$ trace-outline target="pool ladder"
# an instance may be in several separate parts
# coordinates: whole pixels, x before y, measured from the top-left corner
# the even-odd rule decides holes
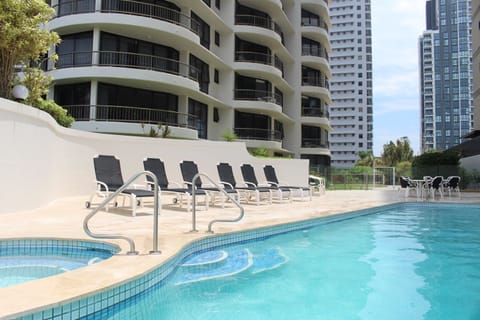
[[[97,239],[119,239],[127,241],[129,243],[130,249],[127,253],[127,255],[136,255],[139,253],[135,249],[135,242],[131,238],[122,235],[108,234],[96,234],[91,231],[88,225],[89,220],[100,210],[106,206],[110,201],[114,199],[137,179],[141,176],[145,175],[152,178],[154,186],[154,215],[153,238],[153,249],[149,254],[159,254],[162,252],[158,250],[158,217],[159,205],[158,190],[159,190],[157,177],[149,171],[141,171],[133,176],[118,189],[112,193],[86,216],[83,222],[83,228],[86,234]]]
[[[244,215],[244,209],[242,205],[229,194],[220,185],[215,182],[207,175],[203,173],[197,173],[192,180],[192,230],[189,232],[197,232],[196,225],[196,181],[201,177],[206,178],[212,184],[213,184],[218,191],[216,190],[213,192],[221,192],[237,206],[240,210],[240,214],[237,218],[233,219],[215,219],[210,222],[209,221],[207,233],[213,233],[212,227],[214,223],[223,222],[232,222],[232,223],[240,221]]]

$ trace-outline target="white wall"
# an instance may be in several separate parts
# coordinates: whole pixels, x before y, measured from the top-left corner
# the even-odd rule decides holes
[[[475,170],[480,171],[480,155],[470,157],[464,158],[463,157],[460,161],[461,165],[464,169],[468,171],[472,171]]]
[[[241,181],[240,164],[249,163],[255,167],[258,180],[264,180],[263,167],[267,163],[275,166],[279,180],[295,185],[308,185],[308,161],[296,159],[267,159],[255,158],[249,155],[243,143],[196,140],[196,141],[98,134],[60,127],[49,115],[37,109],[5,99],[0,99],[0,194],[1,200],[0,213],[28,210],[43,206],[58,198],[83,195],[87,197],[95,189],[94,180],[93,157],[99,154],[111,154],[120,159],[125,180],[136,172],[143,170],[142,160],[146,157],[158,157],[164,161],[170,181],[181,181],[179,163],[183,160],[194,160],[201,171],[218,180],[216,164],[220,162],[229,162],[232,166],[237,180]]]

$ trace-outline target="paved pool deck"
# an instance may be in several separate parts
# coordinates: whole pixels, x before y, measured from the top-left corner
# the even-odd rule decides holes
[[[406,201],[417,202],[415,197],[404,198],[404,193],[392,188],[372,190],[328,191],[324,194],[314,196],[312,201],[297,201],[277,203],[266,205],[244,204],[245,216],[241,221],[234,223],[219,223],[213,225],[214,234],[205,233],[209,222],[214,219],[223,218],[235,218],[239,213],[238,208],[228,203],[224,209],[218,206],[210,207],[208,211],[197,211],[197,232],[192,233],[192,214],[173,205],[172,196],[162,196],[163,205],[159,219],[159,236],[158,247],[162,254],[150,256],[149,252],[153,247],[153,211],[150,203],[139,209],[136,216],[132,218],[131,211],[127,208],[113,208],[107,212],[101,211],[91,220],[90,228],[94,233],[121,234],[133,238],[140,255],[133,256],[124,254],[129,250],[128,242],[120,240],[102,240],[106,242],[117,244],[123,251],[109,259],[93,265],[54,276],[0,289],[0,319],[11,319],[50,307],[54,307],[101,291],[140,276],[160,265],[175,255],[190,242],[205,237],[304,220]],[[0,215],[1,232],[0,239],[31,238],[49,238],[93,240],[83,232],[83,220],[91,210],[85,208],[84,204],[89,195],[80,196],[58,200],[45,207],[26,212],[15,212]],[[480,193],[462,193],[461,199],[456,195],[432,202],[480,203]]]

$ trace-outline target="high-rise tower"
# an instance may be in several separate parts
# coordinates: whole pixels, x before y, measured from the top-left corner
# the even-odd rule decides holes
[[[330,7],[330,16],[332,23],[330,35],[332,50],[330,57],[330,62],[333,76],[330,87],[333,103],[330,109],[330,121],[332,128],[330,136],[330,144],[332,156],[332,166],[345,168],[354,166],[358,158],[359,151],[372,151],[373,145],[373,115],[372,92],[372,42],[371,9],[370,0],[332,0]]]
[[[473,83],[471,39],[471,0],[428,0],[426,6],[426,13],[427,29],[419,39],[421,111],[421,148],[422,152],[430,150],[444,150],[459,144],[463,141],[463,137],[473,129]]]

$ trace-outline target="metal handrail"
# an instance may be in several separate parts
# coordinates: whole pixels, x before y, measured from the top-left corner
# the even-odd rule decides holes
[[[139,177],[144,174],[152,178],[154,185],[154,210],[153,245],[153,250],[149,252],[152,254],[157,254],[161,253],[158,249],[158,207],[159,209],[158,200],[158,181],[156,176],[152,172],[148,171],[143,171],[138,173],[133,176],[117,190],[113,193],[108,196],[99,206],[91,211],[85,218],[83,222],[83,228],[86,234],[93,238],[100,239],[121,239],[126,241],[129,243],[130,249],[127,253],[127,255],[136,255],[139,253],[135,249],[135,244],[133,240],[127,236],[119,235],[95,234],[91,232],[88,226],[89,221],[100,209],[104,208],[106,204],[116,197]]]
[[[208,225],[207,233],[214,233],[212,229],[213,224],[219,222],[232,222],[232,223],[240,221],[244,215],[244,210],[243,206],[225,191],[220,185],[215,182],[207,175],[203,173],[198,173],[193,177],[192,182],[192,228],[191,232],[197,232],[196,225],[196,181],[201,177],[203,177],[210,181],[218,190],[227,196],[227,198],[231,200],[240,210],[240,214],[237,218],[233,219],[215,219],[211,221]]]

